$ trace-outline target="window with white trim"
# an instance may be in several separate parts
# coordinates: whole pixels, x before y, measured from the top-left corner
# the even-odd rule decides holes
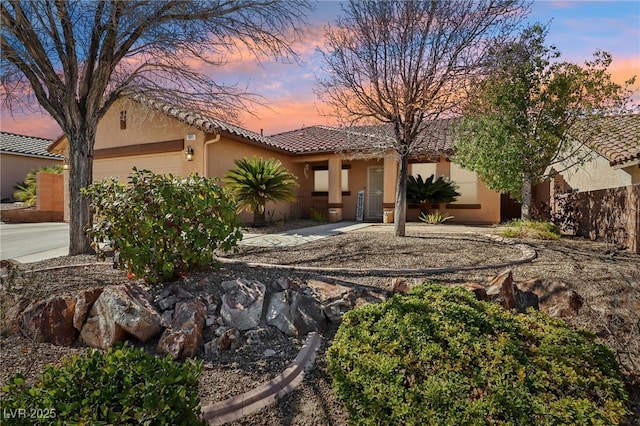
[[[314,170],[314,192],[329,192],[329,170]],[[345,192],[349,191],[349,169],[344,168],[342,169],[341,186],[341,191]]]

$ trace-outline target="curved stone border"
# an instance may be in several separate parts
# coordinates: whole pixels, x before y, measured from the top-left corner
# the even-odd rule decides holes
[[[203,407],[201,417],[211,425],[219,425],[236,420],[274,403],[278,397],[282,397],[296,388],[303,380],[305,371],[313,364],[321,340],[317,333],[310,333],[301,349],[291,365],[275,378],[250,391],[238,396]]]
[[[497,269],[530,262],[537,257],[534,249],[526,244],[518,243],[511,239],[490,234],[475,234],[486,237],[500,243],[511,245],[519,249],[522,254],[520,258],[514,260],[499,263],[475,266],[462,266],[442,268],[357,268],[335,267],[322,267],[272,264],[256,262],[247,262],[239,260],[220,257],[216,259],[225,264],[240,264],[249,267],[259,267],[288,270],[314,272],[324,272],[347,273],[357,274],[362,273],[389,274],[400,274],[407,275],[418,274],[425,275],[466,271],[490,269]]]

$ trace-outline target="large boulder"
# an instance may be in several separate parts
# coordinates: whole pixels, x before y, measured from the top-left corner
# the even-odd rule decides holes
[[[515,309],[516,305],[516,287],[513,280],[512,271],[508,270],[498,275],[491,280],[487,289],[486,288],[486,293],[490,300],[501,304],[506,310]]]
[[[195,299],[193,300],[176,303],[171,324],[169,328],[164,331],[158,343],[157,348],[158,352],[170,354],[174,359],[190,357],[193,357],[202,344],[203,339],[202,332],[205,321],[207,309],[204,303],[199,300]]]
[[[104,288],[96,288],[94,289],[81,291],[80,293],[76,295],[76,304],[75,311],[73,319],[73,323],[74,327],[79,331],[81,330],[86,320],[89,311],[102,292]]]
[[[262,313],[266,288],[265,285],[258,281],[252,281],[240,279],[222,282],[222,286],[225,291],[222,297],[222,304],[220,314],[223,319],[226,326],[230,327],[234,327],[241,331],[252,329],[259,324]]]
[[[554,317],[561,318],[577,316],[579,310],[582,306],[584,302],[582,297],[578,293],[573,290],[568,288],[566,284],[559,281],[538,279],[527,282],[518,284],[521,290],[531,292],[538,296],[540,310]]]
[[[530,307],[539,310],[538,296],[526,289],[519,288],[514,282],[511,270],[507,270],[493,278],[490,282],[485,294],[489,300],[499,303],[507,310],[513,309],[520,313],[524,313]],[[476,297],[480,299],[476,293]]]
[[[361,288],[353,288],[337,284],[333,284],[318,280],[308,280],[307,285],[312,296],[319,301],[326,317],[331,323],[339,324],[342,320],[342,315],[357,306],[367,303],[378,303],[387,299],[383,294],[371,291]]]
[[[266,316],[267,324],[274,326],[287,335],[298,336],[306,335],[307,333],[320,330],[326,328],[326,319],[324,315],[323,309],[319,302],[312,297],[296,291],[290,290],[285,291],[272,294],[269,300]]]
[[[144,342],[159,334],[163,329],[161,316],[155,308],[150,295],[137,285],[122,285],[105,288],[91,308],[86,321],[80,332],[82,340],[88,345],[103,349],[111,347],[115,342],[123,340],[128,334]]]
[[[74,328],[73,323],[76,301],[75,296],[64,296],[60,297],[52,297],[43,301],[34,301],[23,312],[21,318],[22,330],[30,337],[38,342],[46,342],[61,346],[71,346],[77,337],[78,331]]]

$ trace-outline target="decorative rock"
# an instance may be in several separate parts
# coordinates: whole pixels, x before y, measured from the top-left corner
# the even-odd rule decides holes
[[[558,281],[536,280],[520,284],[519,286],[522,290],[534,293],[538,296],[539,300],[540,309],[553,317],[562,318],[576,316],[583,303],[583,298],[576,292],[568,288],[564,283]]]
[[[353,291],[351,288],[339,285],[328,283],[323,281],[315,280],[308,280],[306,284],[311,289],[314,296],[321,302],[328,302],[336,300],[342,298],[349,293]]]
[[[412,289],[413,285],[408,282],[407,280],[400,278],[394,278],[391,283],[391,292],[394,294],[399,293],[405,295]]]
[[[46,342],[61,346],[71,346],[77,337],[77,331],[73,325],[76,299],[72,296],[65,296],[61,297],[53,297],[43,301],[36,301],[32,303],[26,308],[22,314],[22,328],[27,335],[38,342]]]
[[[257,326],[260,320],[262,312],[266,287],[258,281],[250,281],[238,279],[233,281],[226,281],[221,284],[226,293],[222,297],[222,305],[220,313],[224,321],[225,325],[236,328],[240,330],[248,330]]]
[[[361,306],[365,304],[378,303],[384,302],[387,298],[383,295],[379,293],[370,291],[365,289],[360,289],[352,293],[353,306],[356,307]]]
[[[118,341],[122,340],[129,334],[144,342],[162,332],[162,318],[153,305],[150,295],[136,285],[122,285],[105,288],[94,304],[89,312],[89,316],[81,330],[81,339],[90,346],[106,349]]]
[[[216,340],[215,345],[216,353],[220,353],[225,351],[232,350],[239,348],[241,342],[240,337],[240,333],[238,329],[234,328],[230,328],[219,337]]]
[[[506,310],[515,309],[516,305],[515,296],[516,292],[516,288],[513,281],[512,270],[508,270],[503,272],[492,279],[486,292],[490,300],[500,303]]]
[[[204,326],[206,313],[206,306],[202,301],[193,299],[176,304],[172,322],[170,328],[166,329],[160,338],[157,347],[158,352],[170,354],[175,359],[193,357],[202,343],[202,331]]]
[[[76,297],[76,303],[74,315],[73,320],[73,325],[76,330],[80,331],[86,320],[88,312],[103,291],[103,288],[96,288],[94,289],[81,291]]]
[[[211,315],[210,315],[206,317],[205,321],[205,325],[208,327],[210,327],[216,324],[216,317]]]
[[[212,359],[217,353],[217,349],[215,340],[207,341],[204,345],[204,353],[205,359]]]
[[[275,279],[271,284],[271,289],[276,292],[279,292],[285,290],[289,290],[292,286],[293,283],[289,277],[282,277]]]
[[[274,326],[287,335],[297,336],[304,335],[312,331],[317,331],[324,328],[326,325],[322,307],[315,299],[302,293],[290,290],[286,290],[282,292],[273,294],[269,301],[266,316],[267,324]]]
[[[20,318],[23,311],[29,304],[29,300],[17,294],[3,291],[0,294],[0,335],[17,334],[21,332],[21,327]]]
[[[469,291],[473,292],[477,300],[482,301],[490,301],[486,291],[485,287],[478,283],[468,282],[461,285],[464,288]]]
[[[207,308],[207,312],[210,314],[215,314],[215,313],[217,309],[217,305],[215,296],[212,294],[208,294],[204,295],[202,299],[203,299],[205,303]]]
[[[266,349],[263,354],[263,356],[267,358],[270,357],[274,356],[276,353],[277,352],[271,349]]]
[[[166,328],[170,326],[173,320],[173,314],[175,310],[171,309],[173,310],[167,310],[162,313],[162,326]]]
[[[515,301],[516,303],[516,311],[519,313],[525,313],[530,306],[536,310],[539,310],[539,297],[535,293],[527,291],[522,291],[516,287]]]
[[[156,303],[161,310],[173,309],[176,304],[177,303],[182,300],[192,299],[195,297],[190,293],[182,288],[180,285],[175,284],[162,291],[156,299]]]

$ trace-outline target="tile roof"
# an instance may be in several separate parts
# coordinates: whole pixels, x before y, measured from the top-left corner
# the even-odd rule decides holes
[[[62,155],[51,153],[47,151],[47,147],[53,142],[51,140],[5,132],[0,132],[0,152],[33,157],[37,157],[59,159],[63,159]]]
[[[623,165],[640,159],[640,114],[631,114],[618,116],[607,117],[596,123],[600,131],[593,141],[590,142],[596,151],[609,160],[611,166]]]
[[[314,126],[295,130],[270,136],[274,144],[284,150],[298,154],[320,153],[346,151],[357,149],[374,152],[390,148],[394,139],[392,124],[381,125],[358,126],[337,128],[326,126]],[[416,142],[418,148],[417,153],[427,155],[436,154],[447,155],[451,153],[453,144],[452,131],[453,119],[444,119],[433,122],[430,127]]]
[[[218,132],[225,132],[233,135],[240,136],[271,147],[277,148],[269,138],[248,130],[199,113],[190,111],[163,101],[142,95],[135,95],[131,98],[144,105],[152,108],[166,115],[203,131],[211,133]]]

